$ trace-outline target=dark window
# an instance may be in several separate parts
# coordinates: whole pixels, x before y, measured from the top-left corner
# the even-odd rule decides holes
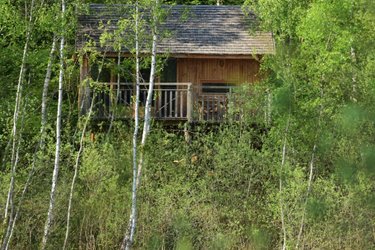
[[[174,58],[169,58],[163,68],[163,70],[161,74],[161,82],[167,82],[165,83],[172,82],[177,82],[177,60]]]

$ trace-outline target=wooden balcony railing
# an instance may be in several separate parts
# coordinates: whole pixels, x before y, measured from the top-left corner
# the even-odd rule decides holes
[[[227,111],[228,96],[231,92],[231,87],[209,87],[218,92],[202,93],[197,86],[193,87],[191,83],[158,83],[155,85],[152,102],[152,115],[154,119],[161,120],[214,121],[219,121],[223,120]],[[97,117],[105,119],[113,115],[118,118],[130,118],[134,117],[134,103],[135,89],[134,84],[128,83],[100,83],[100,91],[97,92],[95,109]],[[148,88],[148,83],[142,83],[140,87],[140,117],[143,117],[145,103],[147,98]]]
[[[152,103],[152,114],[154,119],[163,120],[191,120],[192,116],[192,92],[191,83],[157,83],[154,88]],[[134,105],[135,87],[133,83],[99,83],[100,87],[96,100],[96,109],[97,117],[102,118],[108,118],[112,113],[117,117],[130,118],[134,116],[133,103]],[[143,117],[144,108],[143,108],[146,102],[148,91],[148,83],[140,83],[140,116]]]
[[[227,103],[228,99],[226,94],[217,94],[213,95],[202,95],[198,96],[198,112],[199,120],[212,121],[220,121],[224,119],[227,109]]]

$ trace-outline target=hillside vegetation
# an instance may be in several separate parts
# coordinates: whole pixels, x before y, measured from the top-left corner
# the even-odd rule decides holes
[[[190,128],[191,141],[185,141],[183,125],[167,130],[152,120],[151,127],[145,146],[138,145],[138,157],[143,157],[143,174],[137,193],[137,219],[133,249],[375,249],[375,2],[371,0],[249,0],[245,2],[224,0],[221,4],[237,4],[254,11],[258,16],[261,29],[274,32],[276,55],[262,57],[261,81],[253,86],[244,85],[237,90],[236,101],[230,104],[228,118],[220,125],[201,124]],[[66,10],[63,15],[60,2],[45,0],[0,0],[0,209],[2,249],[105,249],[119,249],[127,230],[132,201],[133,165],[133,136],[134,122],[114,119],[111,123],[94,120],[95,115],[80,116],[78,100],[80,51],[75,51],[75,32],[78,14],[85,12],[85,0],[66,1]],[[59,175],[57,179],[51,223],[46,223],[50,202],[52,174],[56,165],[56,112],[61,107],[61,141],[58,153]],[[121,65],[109,62],[116,72],[121,72],[121,66],[135,69],[133,57]],[[169,4],[216,4],[216,1],[164,1]],[[51,73],[48,91],[44,100],[42,95],[48,67]],[[153,1],[139,1],[145,7],[153,6]],[[120,3],[120,1],[93,1],[99,3]],[[142,60],[141,66],[151,63],[149,58]],[[78,177],[71,190],[75,169]],[[42,99],[46,108],[42,116]],[[163,65],[159,60],[157,74]],[[51,226],[46,237],[46,224]],[[41,239],[49,239],[44,246]],[[72,209],[67,217],[69,203]],[[141,125],[138,142],[142,133]]]

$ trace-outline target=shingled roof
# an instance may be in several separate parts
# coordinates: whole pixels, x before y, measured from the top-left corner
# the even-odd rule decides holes
[[[274,41],[270,32],[255,31],[256,23],[255,15],[251,13],[244,14],[239,6],[233,6],[195,5],[191,6],[179,5],[163,7],[168,9],[168,14],[161,26],[162,30],[170,32],[170,36],[161,40],[158,45],[158,53],[183,54],[233,55],[274,54]],[[77,33],[77,48],[81,48],[88,40],[95,41],[95,47],[99,50],[104,50],[99,45],[99,40],[104,29],[98,26],[105,26],[106,32],[114,32],[117,28],[118,19],[130,17],[130,8],[119,8],[124,6],[115,5],[90,4],[88,13],[79,17],[79,23]],[[113,51],[113,47],[108,49]]]

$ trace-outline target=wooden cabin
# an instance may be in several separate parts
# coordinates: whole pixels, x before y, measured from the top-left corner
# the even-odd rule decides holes
[[[251,13],[244,13],[239,6],[204,6],[200,5],[190,6],[177,5],[164,7],[167,13],[165,20],[159,27],[162,32],[168,31],[169,37],[159,39],[157,50],[158,54],[168,55],[168,60],[156,82],[153,104],[153,113],[154,119],[171,121],[219,121],[224,118],[227,110],[228,96],[234,87],[244,83],[251,84],[259,80],[260,59],[264,55],[274,53],[274,41],[270,32],[261,32],[256,30],[256,17]],[[118,19],[130,17],[129,6],[119,5],[111,5],[91,4],[87,14],[80,16],[78,29],[76,46],[78,50],[87,46],[115,61],[118,53],[110,42],[100,45],[100,38],[104,32],[111,33],[118,31]],[[117,75],[113,73],[104,73],[99,82],[110,89],[97,95],[98,113],[101,117],[108,117],[115,103],[122,111],[115,116],[122,118],[132,118],[131,110],[134,91],[134,84],[130,81],[117,80]],[[83,58],[81,69],[81,80],[92,77],[93,67],[89,63],[90,53],[86,53]],[[87,100],[92,92],[87,86],[80,94],[83,104],[87,109]],[[142,84],[140,102],[144,102],[148,87],[148,82]],[[123,58],[130,55],[129,51],[125,46],[120,53]],[[124,37],[130,33],[124,32]]]

